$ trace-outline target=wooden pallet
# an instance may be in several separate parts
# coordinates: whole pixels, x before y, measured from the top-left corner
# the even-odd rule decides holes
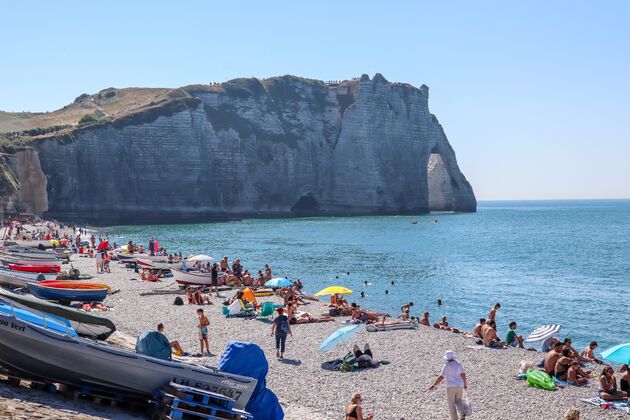
[[[149,401],[137,396],[131,396],[125,393],[96,387],[90,387],[82,386],[82,387],[67,385],[60,385],[59,392],[71,399],[76,400],[80,399],[93,402],[97,404],[123,408],[127,408],[137,410],[145,410],[149,405]]]

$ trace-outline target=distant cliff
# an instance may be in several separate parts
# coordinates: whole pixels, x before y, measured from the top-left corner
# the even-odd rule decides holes
[[[433,210],[472,212],[476,210],[476,201],[471,187],[458,167],[454,153],[439,123],[428,107],[428,88],[388,82],[381,74],[332,84],[290,76],[262,79],[237,79],[219,84],[188,86],[165,93],[161,90],[159,100],[144,102],[123,112],[109,114],[104,101],[125,95],[125,90],[108,89],[107,98],[82,95],[76,103],[98,108],[97,112],[81,118],[81,125],[34,137],[28,143],[32,149],[17,152],[7,161],[20,185],[15,201],[21,206],[51,218],[95,224],[190,222],[252,216],[402,214],[423,213]]]

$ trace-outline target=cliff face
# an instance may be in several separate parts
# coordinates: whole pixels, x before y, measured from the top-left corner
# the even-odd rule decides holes
[[[179,90],[186,93],[169,101],[111,121],[77,129],[68,134],[38,139],[31,143],[38,155],[20,158],[21,165],[33,165],[37,156],[44,179],[37,170],[17,171],[23,187],[22,198],[48,217],[99,224],[201,221],[247,216],[392,214],[419,213],[434,210],[475,211],[476,201],[470,185],[458,168],[455,155],[440,125],[428,108],[428,88],[389,83],[378,73],[372,80],[367,76],[333,85],[289,76],[267,79],[238,79],[221,84],[188,86]]]

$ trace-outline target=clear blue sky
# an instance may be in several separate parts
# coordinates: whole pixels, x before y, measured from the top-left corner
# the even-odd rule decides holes
[[[379,2],[373,1],[181,1],[0,1],[0,34],[3,44],[0,53],[0,110],[50,111],[71,102],[78,94],[96,92],[104,88],[133,86],[174,87],[246,76],[262,77],[291,74],[320,79],[343,79],[380,72],[390,80],[430,86],[430,109],[437,115],[458,155],[460,165],[480,199],[630,198],[630,1],[532,1],[524,2],[488,1]]]

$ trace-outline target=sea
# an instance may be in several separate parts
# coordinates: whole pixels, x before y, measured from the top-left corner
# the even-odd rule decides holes
[[[254,276],[268,262],[274,275],[303,281],[306,293],[312,294],[330,285],[342,285],[354,291],[347,299],[363,307],[398,315],[402,304],[413,301],[412,316],[420,316],[427,310],[433,323],[446,314],[451,326],[471,330],[480,317],[487,317],[491,305],[502,303],[497,318],[499,336],[504,337],[510,321],[518,322],[517,332],[526,336],[535,328],[547,324],[562,324],[559,338],[570,337],[577,348],[596,340],[600,350],[630,340],[630,200],[569,200],[563,201],[480,201],[477,213],[435,213],[413,216],[331,217],[272,219],[252,219],[222,223],[131,226],[115,226],[106,230],[112,240],[122,244],[130,240],[146,245],[152,236],[170,251],[181,251],[183,255],[206,254],[218,260],[225,256],[231,261],[236,257]]]

